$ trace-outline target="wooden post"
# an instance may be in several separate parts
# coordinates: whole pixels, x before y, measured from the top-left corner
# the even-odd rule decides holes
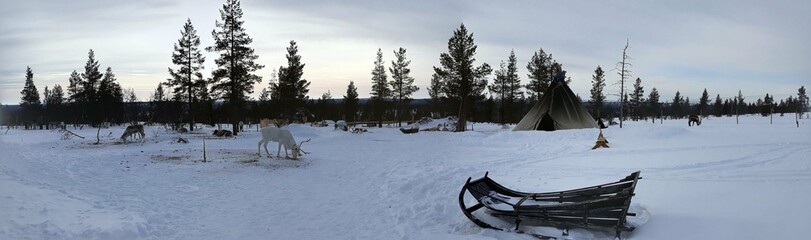
[[[205,137],[203,140],[203,162],[207,162],[206,154],[206,150]]]

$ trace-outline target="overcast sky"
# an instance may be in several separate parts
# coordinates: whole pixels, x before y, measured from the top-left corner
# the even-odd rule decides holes
[[[311,81],[309,97],[317,98],[329,90],[335,99],[343,96],[350,81],[354,81],[361,97],[369,97],[373,63],[378,48],[382,48],[387,67],[393,58],[392,51],[400,47],[406,48],[415,82],[421,89],[413,97],[426,98],[433,66],[438,65],[439,54],[447,50],[447,41],[462,22],[473,35],[478,48],[477,64],[485,62],[496,68],[514,49],[519,62],[519,72],[522,82],[528,82],[526,64],[534,52],[541,48],[562,64],[574,81],[570,85],[575,93],[587,100],[594,70],[598,65],[608,72],[605,91],[610,100],[616,100],[619,87],[615,68],[627,38],[630,42],[629,53],[633,78],[640,77],[647,95],[653,87],[658,89],[664,101],[670,101],[677,90],[696,103],[705,87],[713,97],[730,98],[742,91],[749,101],[771,94],[780,99],[795,94],[801,85],[811,86],[811,1],[517,1],[330,1],[271,1],[243,0],[242,5],[246,31],[255,40],[251,45],[259,56],[258,63],[267,66],[257,73],[264,81],[255,87],[255,96],[266,86],[272,70],[286,64],[285,49],[291,40],[297,40],[304,67],[304,78]],[[35,84],[40,92],[57,84],[67,87],[72,70],[83,71],[89,49],[93,49],[102,68],[111,67],[122,87],[134,89],[139,100],[146,101],[158,84],[167,78],[174,44],[186,19],[190,18],[200,37],[203,47],[212,45],[211,32],[225,0],[176,1],[166,0],[97,0],[51,1],[28,0],[24,1],[4,1],[0,16],[0,104],[18,104],[24,83],[26,66],[33,68]],[[214,67],[215,54],[206,52],[206,78]]]

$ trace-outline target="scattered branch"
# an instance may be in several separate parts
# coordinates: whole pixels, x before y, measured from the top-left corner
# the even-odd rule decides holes
[[[74,136],[78,137],[82,139],[86,139],[85,138],[70,131],[66,129],[62,129],[63,137],[61,138],[65,139],[69,139],[71,135]]]

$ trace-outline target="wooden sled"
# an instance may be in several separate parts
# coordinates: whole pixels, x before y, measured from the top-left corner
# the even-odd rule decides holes
[[[463,187],[459,195],[459,203],[464,215],[477,225],[483,228],[520,232],[517,227],[523,222],[544,226],[550,226],[563,229],[563,234],[567,236],[569,228],[581,228],[594,230],[613,231],[619,239],[621,231],[631,231],[635,228],[626,224],[626,216],[636,216],[628,211],[641,172],[637,171],[619,181],[600,185],[558,192],[534,193],[521,192],[509,189],[489,178],[486,173],[484,177],[472,181],[470,177]],[[489,224],[474,216],[473,212],[484,208],[492,216],[515,221],[515,230],[503,229]],[[469,207],[465,206],[465,192],[470,193],[479,203]],[[537,237],[546,237],[532,234]]]

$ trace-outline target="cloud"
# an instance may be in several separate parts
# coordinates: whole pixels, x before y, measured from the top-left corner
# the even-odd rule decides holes
[[[564,66],[574,81],[572,89],[583,97],[588,96],[592,71],[599,65],[606,69],[609,84],[617,80],[616,72],[611,70],[619,60],[626,39],[630,40],[634,79],[640,76],[647,91],[656,86],[665,100],[678,90],[696,99],[704,88],[723,97],[735,95],[738,89],[758,95],[774,94],[781,98],[794,93],[800,85],[809,85],[811,43],[811,17],[803,11],[811,8],[809,1],[668,1],[660,2],[598,1],[589,2],[497,1],[243,1],[245,26],[259,57],[258,62],[267,66],[257,74],[267,79],[272,71],[285,63],[284,54],[290,40],[297,40],[305,67],[304,77],[311,81],[311,98],[330,90],[337,98],[344,93],[349,82],[354,80],[362,97],[367,96],[371,86],[370,73],[376,50],[381,48],[388,65],[393,56],[392,50],[405,46],[412,61],[412,75],[422,89],[415,97],[427,97],[426,87],[441,52],[447,51],[447,40],[461,22],[473,33],[478,45],[477,64],[486,63],[496,66],[514,49],[519,60],[519,75],[527,83],[525,65],[534,52],[542,48]],[[36,85],[41,88],[55,84],[66,85],[71,70],[82,70],[90,48],[94,49],[102,67],[111,66],[125,88],[134,87],[139,98],[145,100],[159,82],[167,78],[166,68],[171,66],[170,55],[185,19],[191,18],[204,46],[212,45],[210,33],[224,1],[211,0],[188,2],[161,0],[131,1],[22,1],[7,3],[0,12],[0,47],[0,102],[6,104],[18,102],[25,66],[34,68]],[[214,67],[215,53],[206,53],[206,77]],[[615,91],[618,87],[608,86],[605,91]],[[264,81],[257,89],[267,86]]]

